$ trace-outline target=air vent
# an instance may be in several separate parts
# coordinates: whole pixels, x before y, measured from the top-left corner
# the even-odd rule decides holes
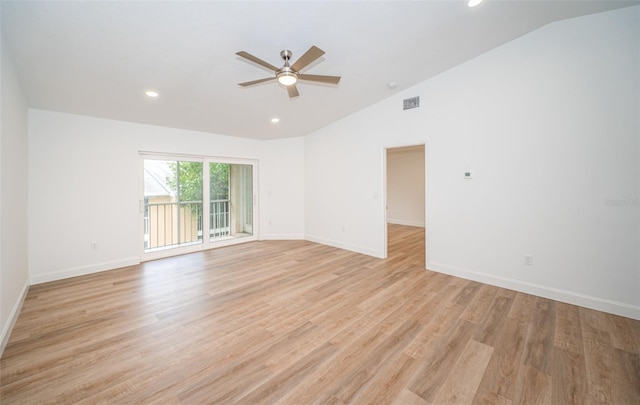
[[[405,99],[403,102],[403,110],[411,109],[420,107],[419,106],[419,97],[412,97],[414,98]]]

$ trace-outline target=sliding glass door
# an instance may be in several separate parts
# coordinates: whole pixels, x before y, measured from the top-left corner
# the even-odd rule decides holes
[[[166,156],[144,155],[143,159],[144,171],[144,197],[142,211],[144,215],[143,237],[144,253],[157,257],[171,255],[168,251],[176,249],[181,253],[186,249],[190,251],[247,240],[254,240],[255,184],[256,162],[233,159],[183,157],[171,159]]]
[[[202,214],[203,210],[202,191],[202,162],[172,160],[144,160],[144,251],[202,243]]]
[[[253,186],[253,165],[245,164],[229,164],[217,162],[209,162],[209,169],[210,193],[209,198],[209,218],[209,236],[211,241],[245,237],[253,235],[253,197],[254,193]]]

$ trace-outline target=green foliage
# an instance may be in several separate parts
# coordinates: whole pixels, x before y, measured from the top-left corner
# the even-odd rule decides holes
[[[173,176],[167,177],[166,182],[171,188],[175,195],[179,195],[179,200],[183,202],[191,201],[198,202],[202,201],[202,162],[191,162],[181,161],[179,162],[171,162],[169,165],[173,173]],[[177,174],[179,170],[179,183]]]
[[[169,186],[175,195],[179,195],[179,200],[184,202],[189,201],[201,202],[203,186],[202,181],[202,162],[193,162],[181,161],[179,162],[171,162],[169,165],[172,171],[173,175],[166,178],[166,182]],[[229,198],[229,164],[219,163],[212,163],[209,165],[210,173],[210,194],[211,200],[224,200]],[[179,183],[177,174],[179,170]],[[178,182],[180,190],[178,194]]]
[[[211,200],[224,200],[229,199],[229,164],[219,163],[210,163],[210,196]]]

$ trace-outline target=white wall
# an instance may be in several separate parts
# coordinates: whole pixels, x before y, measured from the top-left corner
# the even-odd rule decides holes
[[[387,155],[387,223],[425,227],[425,163],[423,146],[388,148]]]
[[[29,286],[27,242],[27,107],[11,57],[5,46],[4,42],[0,40],[1,45],[0,90],[1,95],[0,114],[0,279],[0,356],[3,351]]]
[[[427,188],[428,268],[640,319],[639,210],[637,206],[615,206],[610,202],[639,197],[639,70],[640,6],[553,23],[305,137],[306,232],[309,239],[382,257],[384,253],[384,203],[379,199],[383,185],[383,147],[426,142]],[[421,107],[402,112],[402,99],[420,95]],[[475,171],[473,180],[462,179],[466,166]],[[533,256],[533,266],[522,264],[525,253]]]
[[[261,161],[260,194],[261,222],[260,239],[304,239],[305,226],[304,221],[304,139],[300,138],[288,139],[258,142],[261,154],[265,156],[264,162]]]
[[[29,109],[29,266],[32,284],[134,264],[140,260],[141,248],[139,201],[141,197],[141,168],[139,151],[146,151],[255,159],[259,160],[259,179],[260,235],[263,239],[304,238],[303,147],[303,138],[298,138],[268,142],[82,116]],[[97,241],[98,250],[90,250],[90,241]]]

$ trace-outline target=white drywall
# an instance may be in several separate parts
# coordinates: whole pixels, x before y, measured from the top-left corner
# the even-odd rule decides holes
[[[29,286],[28,264],[27,221],[27,107],[11,57],[4,44],[0,39],[1,46],[0,89],[1,96],[0,111],[0,275],[0,356],[8,340],[12,329]]]
[[[383,186],[383,148],[400,144],[426,143],[427,189],[428,268],[640,319],[639,208],[615,203],[639,197],[639,92],[640,6],[550,24],[305,137],[305,205],[307,239],[384,257],[384,203],[379,199]],[[420,108],[402,111],[402,99],[420,95]],[[473,180],[465,180],[462,176],[467,167],[475,171]],[[533,266],[523,265],[524,255],[533,255]]]
[[[141,195],[142,168],[139,151],[255,159],[259,161],[259,204],[260,237],[275,239],[304,238],[303,151],[303,138],[297,138],[274,141],[261,141],[190,131],[30,109],[29,114],[29,269],[32,284],[129,265],[139,262],[141,251],[141,215],[138,208]],[[90,250],[91,241],[97,242],[98,250]]]

